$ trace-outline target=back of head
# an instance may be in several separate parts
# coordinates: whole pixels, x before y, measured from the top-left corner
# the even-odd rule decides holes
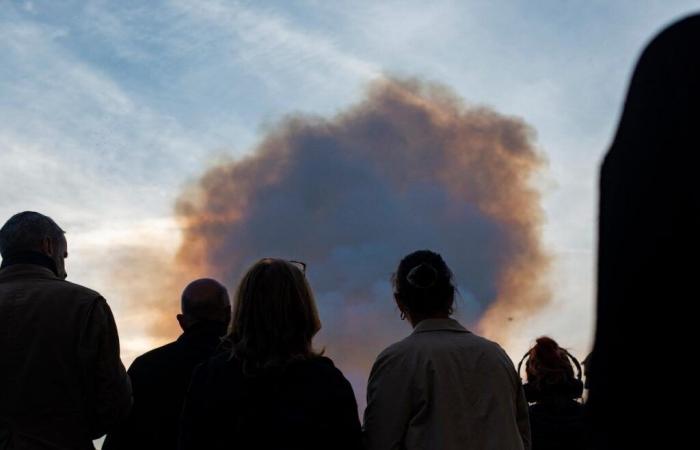
[[[526,367],[526,371],[528,383],[532,383],[538,387],[543,388],[560,384],[568,384],[575,381],[574,370],[565,350],[561,348],[554,340],[548,337],[541,337],[537,339],[536,344],[529,352],[529,358]]]
[[[581,374],[579,362],[552,339],[548,337],[542,337],[537,340],[536,345],[527,352],[518,365],[518,372],[520,372],[522,364],[527,359],[526,368],[527,381],[523,386],[527,401],[531,403],[545,402],[556,405],[568,405],[571,400],[581,398],[583,394],[583,384],[581,380]],[[575,375],[572,363],[576,365],[577,374]]]
[[[312,338],[320,330],[321,326],[313,294],[302,270],[289,262],[278,259],[263,259],[252,266],[242,279],[236,293],[234,309],[228,337],[235,356],[242,361],[245,367],[252,370],[283,365],[292,360],[309,358],[315,356],[312,347]]]
[[[427,317],[438,315],[450,315],[453,310],[455,288],[453,284],[453,274],[441,256],[429,250],[420,250],[407,255],[401,260],[392,280],[395,296],[411,315]]]
[[[50,217],[31,211],[26,211],[13,215],[0,229],[0,255],[4,258],[21,253],[41,251],[41,241],[48,238],[56,242],[63,238],[64,232]]]
[[[227,290],[222,284],[215,280],[206,278],[193,281],[185,288],[182,294],[181,303],[182,314],[191,322],[199,322],[204,321],[228,323],[230,319],[230,303]]]

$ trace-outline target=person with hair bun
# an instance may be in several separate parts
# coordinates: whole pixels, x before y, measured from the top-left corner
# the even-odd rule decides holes
[[[582,397],[584,387],[581,378],[581,370],[578,361],[549,337],[539,337],[534,346],[525,354],[527,382],[524,387],[527,400],[532,403],[529,408],[533,450],[576,450],[586,448],[586,431],[583,412],[583,405],[576,400]],[[576,376],[571,362],[577,366]]]
[[[520,379],[512,362],[500,346],[469,331],[452,318],[455,289],[452,272],[440,255],[428,249],[411,253],[402,259],[392,279],[395,300],[402,316],[414,328],[412,334],[384,350],[377,358],[372,368],[368,384],[364,428],[366,450],[397,450],[530,449],[530,433],[527,406]]]

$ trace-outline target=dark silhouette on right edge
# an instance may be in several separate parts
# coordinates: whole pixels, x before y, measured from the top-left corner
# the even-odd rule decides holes
[[[697,428],[693,423],[695,414],[684,412],[687,407],[696,405],[698,396],[693,377],[693,360],[698,324],[697,310],[700,244],[700,48],[700,16],[695,15],[677,22],[660,33],[644,50],[633,75],[618,130],[601,169],[598,277],[598,305],[595,344],[591,359],[592,368],[587,406],[590,413],[595,449],[646,448],[684,448],[696,441]]]

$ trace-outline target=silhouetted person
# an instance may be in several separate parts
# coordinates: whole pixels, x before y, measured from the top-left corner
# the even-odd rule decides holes
[[[697,395],[692,374],[693,343],[697,341],[698,255],[700,251],[700,140],[697,135],[700,104],[700,16],[692,16],[674,24],[660,33],[645,49],[634,72],[615,139],[603,163],[601,177],[598,270],[598,301],[596,333],[587,405],[592,415],[595,449],[641,448],[682,448],[697,440],[693,414],[681,413],[681,407],[694,405]]]
[[[583,406],[578,400],[582,397],[584,387],[581,377],[581,368],[577,360],[551,338],[541,336],[533,348],[529,350],[518,365],[518,374],[524,360],[525,361],[527,382],[524,386],[525,396],[530,404],[529,415],[532,438],[532,450],[582,450],[586,448],[587,440]],[[572,363],[576,366],[576,375]]]
[[[225,287],[213,279],[199,279],[189,284],[182,293],[181,304],[182,314],[178,314],[177,318],[183,333],[176,341],[148,352],[135,359],[128,372],[132,381],[134,400],[132,412],[125,423],[107,437],[103,450],[147,449],[152,450],[176,450],[179,431],[179,423],[184,399],[194,368],[215,354],[224,335],[231,315],[229,297]]]
[[[99,293],[67,281],[64,260],[68,255],[64,232],[51,218],[35,212],[22,212],[11,217],[0,230],[0,252],[2,259],[0,270],[0,448],[17,450],[28,449],[72,450],[93,448],[92,440],[101,437],[127,415],[131,402],[129,382],[119,356],[119,338],[112,314],[105,300]]]
[[[427,249],[409,254],[401,261],[393,278],[394,296],[402,317],[407,319],[414,328],[413,333],[403,340],[390,346],[379,355],[370,373],[364,424],[367,450],[376,450],[529,449],[530,439],[527,406],[520,380],[509,357],[497,344],[475,335],[451,318],[455,290],[450,270],[440,255]]]
[[[356,401],[350,384],[328,358],[323,357],[312,349],[312,339],[321,326],[312,292],[302,270],[291,262],[275,259],[264,259],[252,266],[240,282],[236,295],[232,321],[227,339],[232,350],[215,357],[196,369],[184,408],[180,445],[182,450],[255,449],[304,449],[333,450],[356,449],[361,445],[361,433]]]

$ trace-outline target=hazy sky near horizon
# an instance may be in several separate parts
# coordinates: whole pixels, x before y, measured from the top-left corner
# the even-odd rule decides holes
[[[329,116],[361,100],[367,84],[385,75],[419,78],[447,85],[469,104],[485,104],[504,114],[521,117],[537,131],[537,143],[549,164],[534,183],[541,189],[546,217],[542,240],[555,259],[549,279],[554,294],[552,304],[520,328],[507,348],[514,358],[538,335],[549,334],[584,357],[591,343],[593,307],[598,165],[614,131],[631,71],[642,48],[662,27],[698,8],[694,1],[434,1],[262,2],[207,0],[119,1],[0,1],[0,222],[21,210],[39,210],[54,217],[69,233],[69,279],[103,291],[116,312],[127,360],[151,345],[135,317],[129,317],[119,285],[126,281],[113,278],[109,267],[114,255],[133,247],[173,253],[179,246],[179,232],[173,218],[173,203],[184,187],[217,162],[244,157],[272,124],[291,113]],[[231,288],[236,280],[224,280]]]

